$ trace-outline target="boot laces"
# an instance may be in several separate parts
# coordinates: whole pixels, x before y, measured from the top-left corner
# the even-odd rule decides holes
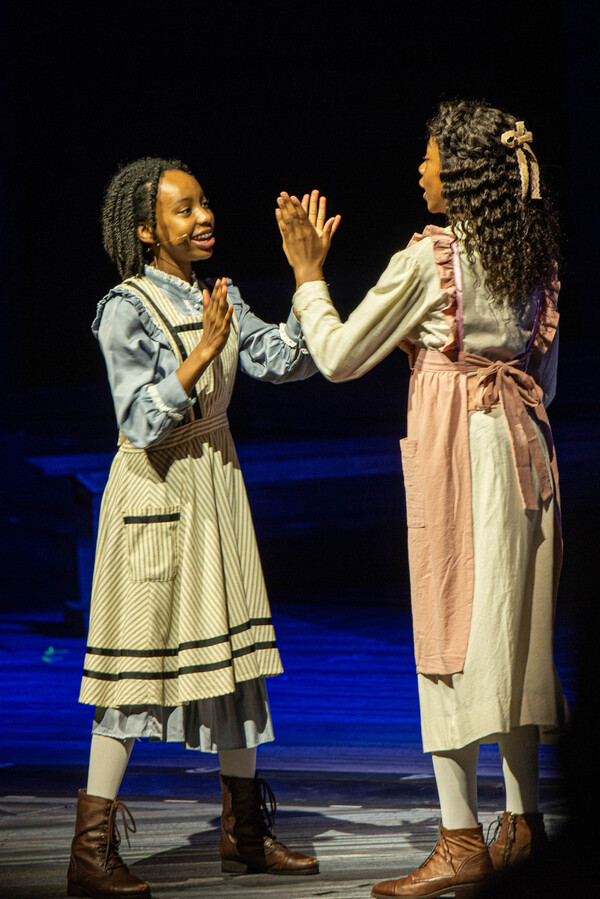
[[[503,819],[503,815],[501,813],[494,822],[494,819],[490,823],[487,828],[485,841],[488,848],[494,843],[497,838],[502,826]],[[495,828],[493,833],[490,838],[490,833],[493,827]]]
[[[261,817],[261,822],[264,835],[274,840],[276,839],[273,833],[274,821],[277,808],[277,804],[275,796],[268,783],[261,778],[256,778],[259,794],[259,809]]]
[[[441,848],[444,859],[447,865],[450,865],[450,860],[446,846],[446,842],[441,830],[441,825],[438,825],[438,839],[431,852],[419,867],[420,868],[424,868],[435,854],[437,853],[439,848]]]
[[[510,855],[511,847],[511,842],[514,843],[516,839],[516,820],[517,816],[514,812],[510,814],[508,821],[507,836],[503,859],[505,864],[507,864]]]
[[[503,855],[503,863],[506,864],[510,855],[511,847],[511,843],[514,843],[516,839],[516,822],[517,814],[513,812],[509,814],[508,821],[507,832]],[[489,848],[497,839],[502,827],[503,821],[503,816],[502,814],[497,817],[496,821],[492,821],[488,826],[486,837],[486,846]],[[495,829],[490,840],[490,831],[495,824]]]
[[[130,848],[129,832],[136,833],[136,825],[130,810],[123,802],[116,800],[110,804],[106,820],[106,826],[104,830],[104,834],[106,845],[104,852],[103,868],[107,870],[126,865],[119,855],[119,848],[122,841],[117,822],[117,812],[120,810],[124,834]]]

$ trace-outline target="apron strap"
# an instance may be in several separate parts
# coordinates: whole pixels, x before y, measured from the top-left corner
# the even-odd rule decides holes
[[[186,359],[188,355],[175,326],[169,320],[163,311],[149,293],[139,284],[140,278],[129,279],[124,283],[135,292],[139,294],[142,298],[150,307],[154,315],[158,320],[162,329],[167,337],[174,353],[181,363]],[[203,417],[196,384],[191,395],[194,400],[193,404],[188,410],[187,414],[191,422]]]

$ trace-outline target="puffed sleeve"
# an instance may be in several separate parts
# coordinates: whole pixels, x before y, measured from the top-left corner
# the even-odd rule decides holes
[[[417,328],[432,308],[439,304],[442,294],[430,240],[424,240],[394,255],[376,285],[371,288],[346,321],[342,322],[331,300],[325,281],[305,282],[296,292],[293,299],[294,307],[299,314],[309,350],[320,371],[331,381],[344,381],[360,377],[376,365]]]
[[[128,439],[137,447],[145,448],[157,443],[167,435],[174,425],[183,419],[192,402],[185,392],[176,373],[177,363],[164,335],[150,319],[140,302],[130,296],[113,292],[99,305],[98,314],[92,328],[98,339],[105,359],[118,425]]]
[[[313,375],[317,369],[308,352],[300,323],[291,309],[286,323],[277,324],[268,324],[252,313],[249,307],[242,299],[237,288],[231,284],[228,289],[228,296],[233,305],[239,324],[239,364],[241,370],[255,379],[277,383],[304,379]]]

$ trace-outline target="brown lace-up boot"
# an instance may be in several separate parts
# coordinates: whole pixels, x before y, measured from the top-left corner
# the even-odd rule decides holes
[[[104,899],[108,897],[129,897],[137,899],[150,899],[151,895],[149,886],[131,874],[119,854],[120,837],[116,821],[117,810],[121,812],[125,835],[129,843],[129,831],[135,834],[136,828],[133,818],[125,805],[117,800],[111,801],[104,798],[88,795],[85,790],[80,790],[78,796],[75,836],[72,842],[70,862],[67,877],[67,895],[71,897],[90,897],[94,899]]]
[[[317,859],[292,851],[277,840],[272,831],[276,809],[275,797],[267,783],[259,778],[244,778],[221,775],[222,799],[221,837],[220,844],[221,870],[225,873],[265,873],[277,875],[306,875],[319,873],[319,866]]]
[[[543,817],[541,813],[533,813],[517,814],[504,811],[502,817],[498,819],[494,840],[488,850],[495,870],[501,870],[524,862],[531,856],[547,848],[549,842],[544,828]]]
[[[449,830],[440,825],[438,840],[434,849],[426,861],[417,869],[410,874],[397,880],[383,881],[374,887],[371,895],[377,899],[391,897],[406,899],[432,899],[453,890],[455,897],[465,896],[477,891],[483,881],[494,872],[483,837],[482,828],[479,824],[475,827]]]

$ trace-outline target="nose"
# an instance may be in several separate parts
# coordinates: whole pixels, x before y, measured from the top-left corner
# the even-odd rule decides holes
[[[419,165],[418,170],[418,171],[421,176],[424,175],[425,171],[425,161],[424,161]]]
[[[196,212],[196,219],[198,223],[209,223],[213,221],[214,217],[212,212],[209,208],[205,206],[199,205]]]

